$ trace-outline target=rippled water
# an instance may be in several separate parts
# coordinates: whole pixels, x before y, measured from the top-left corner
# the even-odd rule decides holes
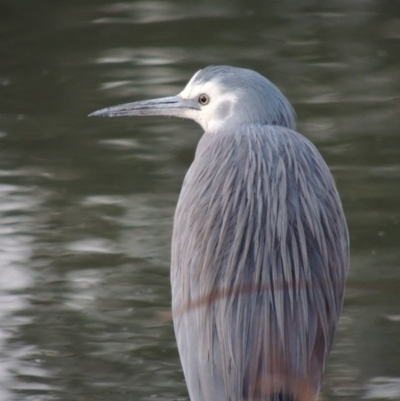
[[[400,399],[400,94],[400,4],[394,0],[372,1],[289,2],[203,1],[138,1],[113,3],[109,0],[38,2],[6,0],[0,3],[0,400],[105,400],[188,399],[168,314],[170,301],[169,271],[170,243],[173,212],[184,174],[191,162],[202,129],[191,122],[171,119],[131,119],[97,120],[86,118],[89,112],[118,103],[178,93],[194,72],[208,64],[228,64],[256,69],[277,84],[294,105],[298,116],[298,129],[315,143],[332,169],[343,200],[351,234],[352,258],[344,311],[324,382],[323,392],[325,400]]]

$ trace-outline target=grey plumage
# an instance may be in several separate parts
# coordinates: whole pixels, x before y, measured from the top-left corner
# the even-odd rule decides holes
[[[316,400],[324,369],[332,343],[343,301],[345,280],[348,266],[348,234],[340,199],[331,173],[317,150],[305,137],[294,131],[295,122],[293,109],[277,88],[262,76],[252,71],[223,66],[206,68],[195,75],[181,94],[174,98],[133,103],[99,111],[95,115],[116,115],[159,114],[177,115],[194,119],[207,130],[200,141],[194,161],[185,178],[175,215],[172,248],[171,278],[174,324],[181,361],[192,401],[269,401]],[[211,94],[207,105],[199,105],[201,93]]]
[[[190,393],[193,400],[257,398],[262,389],[264,376],[280,375],[290,377],[287,390],[291,392],[290,383],[298,379],[313,379],[311,384],[317,393],[326,358],[330,349],[343,298],[343,289],[347,268],[347,232],[340,201],[330,172],[314,146],[300,134],[283,127],[261,126],[247,126],[206,138],[208,144],[197,155],[185,179],[175,216],[172,255],[172,280],[173,308],[177,313],[174,323],[185,373],[190,388],[195,388],[195,394]],[[222,296],[197,308],[191,308],[190,304],[221,290],[228,290],[230,296]],[[273,350],[277,354],[271,358],[267,350]],[[183,304],[186,308],[179,314]]]

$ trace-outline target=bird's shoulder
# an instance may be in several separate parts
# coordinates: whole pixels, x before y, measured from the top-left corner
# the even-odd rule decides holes
[[[285,165],[288,170],[295,170],[300,168],[308,173],[317,169],[330,179],[331,175],[328,167],[317,149],[312,142],[300,133],[286,127],[271,125],[256,125],[250,124],[227,130],[223,130],[215,134],[205,133],[199,142],[196,153],[193,169],[202,168],[206,165],[213,169],[235,168],[240,169],[258,162],[264,162],[271,173],[281,164]]]
[[[201,139],[198,147],[200,151],[210,146],[209,150],[212,150],[212,147],[224,146],[230,148],[236,146],[240,146],[247,142],[255,142],[258,144],[267,145],[276,150],[282,149],[283,146],[292,143],[302,147],[307,147],[311,146],[313,152],[317,151],[313,144],[304,136],[300,133],[292,129],[277,125],[267,125],[250,124],[239,126],[233,129],[224,130],[211,134],[206,132]]]

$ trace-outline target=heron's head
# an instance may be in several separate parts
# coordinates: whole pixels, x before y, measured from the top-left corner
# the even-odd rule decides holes
[[[173,116],[192,119],[201,125],[206,132],[214,134],[221,130],[224,130],[247,124],[277,125],[295,129],[295,115],[293,109],[288,101],[275,85],[255,71],[227,66],[210,66],[197,72],[188,83],[182,92],[176,96],[130,103],[104,109],[94,112],[89,116],[103,116],[108,117],[142,115],[160,115]]]

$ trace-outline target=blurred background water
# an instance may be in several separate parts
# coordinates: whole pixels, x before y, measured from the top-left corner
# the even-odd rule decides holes
[[[1,0],[0,5],[0,401],[91,400],[188,400],[171,324],[165,316],[170,304],[169,266],[172,219],[181,184],[202,132],[193,122],[170,119],[87,119],[88,112],[119,103],[178,93],[196,70],[211,64],[227,64],[255,69],[273,81],[293,103],[298,117],[298,130],[314,142],[331,168],[341,194],[351,234],[352,256],[344,310],[324,381],[323,392],[324,400],[400,399],[400,2],[395,0],[271,1],[150,0],[122,2],[109,0]]]

